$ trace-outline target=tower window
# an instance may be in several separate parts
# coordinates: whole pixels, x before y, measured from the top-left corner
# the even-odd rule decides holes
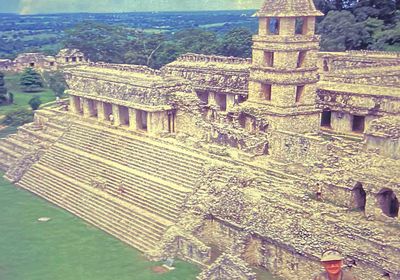
[[[329,110],[325,110],[322,112],[321,119],[321,125],[322,127],[326,127],[330,128],[331,126],[331,111]]]
[[[264,54],[264,61],[265,65],[269,67],[273,67],[274,61],[274,53],[272,52],[265,51]]]
[[[279,35],[280,23],[278,18],[269,18],[267,22],[268,26],[267,25],[268,30],[268,34],[271,35]]]
[[[262,95],[266,101],[267,100],[270,101],[271,99],[271,90],[272,88],[270,84],[262,84]]]
[[[300,18],[296,18],[295,23],[295,34],[298,35],[302,35],[306,34],[306,19],[302,17],[298,17]]]
[[[297,62],[297,68],[299,68],[303,67],[303,66],[305,59],[306,55],[306,51],[300,51],[299,54]]]
[[[295,102],[297,103],[301,101],[302,96],[304,92],[304,87],[306,86],[302,85],[301,86],[297,86],[296,89],[296,97]]]
[[[354,115],[353,118],[352,131],[355,132],[359,133],[363,133],[365,128],[365,118],[364,116],[360,116]]]

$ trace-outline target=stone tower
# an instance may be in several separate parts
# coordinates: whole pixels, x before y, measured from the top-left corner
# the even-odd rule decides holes
[[[320,112],[316,107],[316,84],[318,80],[317,71],[317,52],[319,48],[319,36],[315,36],[315,18],[323,14],[316,9],[312,0],[266,0],[263,6],[256,14],[259,19],[259,33],[253,37],[253,60],[250,74],[249,91],[249,106],[261,108],[258,114],[270,124],[270,128],[274,130],[282,130],[300,133],[310,133],[318,131],[319,127]]]

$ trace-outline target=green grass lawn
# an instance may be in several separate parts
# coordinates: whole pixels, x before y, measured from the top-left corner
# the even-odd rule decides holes
[[[52,90],[48,88],[44,88],[43,92],[31,93],[26,93],[22,92],[19,86],[19,82],[21,74],[19,73],[13,73],[7,72],[9,73],[5,73],[5,82],[8,92],[12,92],[14,95],[14,100],[13,104],[4,106],[0,106],[0,116],[19,109],[24,108],[30,108],[28,103],[30,99],[36,96],[39,96],[43,104],[55,100],[55,96]]]
[[[73,215],[22,189],[17,188],[3,179],[0,172],[0,280],[133,280],[194,280],[200,271],[198,267],[182,261],[177,260],[175,264],[176,270],[161,274],[152,271],[153,267],[161,264],[147,261],[140,252],[85,222]],[[37,220],[41,217],[50,217],[51,221],[43,223]]]

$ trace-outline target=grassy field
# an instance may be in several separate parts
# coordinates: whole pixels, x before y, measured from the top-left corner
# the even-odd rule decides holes
[[[55,100],[55,96],[52,90],[46,87],[42,92],[32,93],[26,93],[22,92],[19,86],[19,82],[21,74],[9,73],[5,73],[5,81],[8,92],[12,92],[14,95],[14,103],[10,105],[4,106],[0,106],[0,116],[4,115],[10,112],[23,108],[30,108],[28,103],[30,99],[36,96],[39,96],[43,104]]]
[[[98,229],[86,223],[77,217],[20,188],[14,186],[3,179],[0,172],[0,280],[116,280],[195,280],[200,268],[191,264],[177,260],[174,265],[176,269],[172,271],[160,274],[153,271],[160,263],[147,261],[140,252]],[[42,223],[37,220],[41,217],[48,217],[52,219],[48,222]]]

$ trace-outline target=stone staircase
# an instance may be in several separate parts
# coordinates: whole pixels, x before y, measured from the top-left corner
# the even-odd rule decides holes
[[[149,140],[144,137],[140,138],[132,134],[120,133],[116,133],[116,130],[109,129],[99,126],[95,127],[86,125],[76,125],[71,126],[71,132],[63,136],[62,143],[66,145],[89,153],[134,169],[139,171],[174,183],[180,186],[192,189],[200,175],[202,168],[204,164],[204,160],[185,153],[183,150],[179,151],[173,150],[166,146]]]
[[[65,209],[118,238],[140,250],[145,251],[154,247],[162,233],[166,230],[170,223],[156,216],[151,215],[139,208],[127,203],[124,203],[110,195],[106,193],[78,182],[70,177],[46,167],[41,164],[36,164],[28,171],[24,177],[17,185],[24,188]]]
[[[7,136],[6,138],[0,139],[0,170],[6,171],[22,157],[39,149],[43,148],[47,148],[53,144],[65,131],[65,126],[59,125],[50,122],[45,125],[40,125],[36,123],[30,123],[19,127],[17,133]]]
[[[159,143],[148,137],[141,136],[115,129],[74,120],[68,131],[61,136],[27,172],[17,185],[23,187],[78,216],[94,225],[142,251],[149,252],[157,248],[158,244],[167,228],[177,222],[183,205],[200,175],[205,162],[204,158],[198,157],[185,150]],[[58,137],[49,133],[46,136]],[[56,124],[51,125],[57,128]]]

